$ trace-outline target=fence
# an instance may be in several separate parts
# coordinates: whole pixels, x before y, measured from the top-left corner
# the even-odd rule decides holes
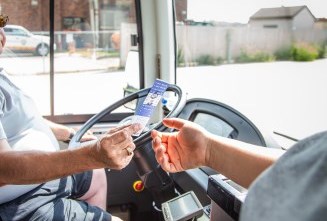
[[[229,28],[225,27],[195,26],[176,26],[176,32],[179,52],[183,54],[184,63],[191,63],[199,57],[203,55],[208,55],[226,60],[232,60],[239,56],[244,51],[248,53],[262,52],[272,54],[278,50],[290,46],[295,42],[306,42],[312,44],[327,44],[327,30],[325,29],[287,30],[283,29],[275,29],[251,28],[246,26]]]
[[[242,50],[248,53],[263,52],[272,54],[282,48],[288,47],[295,42],[306,42],[314,44],[327,44],[327,29],[317,29],[295,30],[275,29],[251,28],[246,26],[236,27],[190,26],[176,25],[176,36],[179,50],[183,55],[183,59],[185,63],[192,63],[199,57],[203,55],[208,55],[230,61],[241,55]],[[59,32],[55,32],[55,42],[57,46],[57,52],[68,51],[69,41],[73,40],[76,48],[88,48],[119,52],[120,56],[120,65],[124,66],[128,52],[131,48],[130,41],[130,34],[136,34],[136,24],[122,23],[120,30],[99,31],[97,32],[89,31],[71,32],[65,31]],[[119,39],[118,46],[114,44],[112,35],[119,33]]]

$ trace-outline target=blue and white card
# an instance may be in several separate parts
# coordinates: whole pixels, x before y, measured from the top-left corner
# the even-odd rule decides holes
[[[143,103],[137,110],[134,117],[133,118],[132,123],[138,123],[142,125],[141,129],[132,136],[139,136],[142,132],[146,126],[150,118],[154,111],[154,110],[160,101],[164,93],[167,89],[169,85],[170,84],[166,82],[159,79],[156,79],[148,94],[145,99]]]

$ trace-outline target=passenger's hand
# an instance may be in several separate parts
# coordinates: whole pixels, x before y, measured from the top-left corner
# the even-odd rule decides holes
[[[131,160],[134,154],[133,152],[135,148],[135,144],[133,143],[133,139],[131,135],[138,131],[140,128],[140,124],[134,124],[132,125],[123,126],[113,130],[98,140],[94,148],[96,149],[95,156],[97,161],[103,163],[102,167],[106,167],[112,169],[121,169],[127,166]]]
[[[209,133],[197,124],[187,121],[181,119],[173,118],[167,118],[162,121],[168,127],[173,128],[179,130],[178,132],[168,133],[163,133],[153,130],[151,135],[153,139],[152,144],[153,148],[155,152],[157,161],[161,165],[163,169],[169,172],[177,172],[205,165],[206,152],[208,141]]]

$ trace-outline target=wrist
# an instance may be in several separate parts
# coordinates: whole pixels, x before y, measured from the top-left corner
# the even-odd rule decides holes
[[[95,150],[95,148],[97,145],[97,143],[93,141],[85,145],[81,146],[80,146],[77,148],[67,149],[70,150],[73,152],[75,158],[78,159],[79,162],[83,162],[82,167],[83,170],[88,170],[93,169],[104,168],[103,163],[101,162],[99,162],[98,155]]]
[[[205,155],[205,165],[209,167],[214,168],[220,159],[219,155],[221,154],[221,151],[217,150],[219,149],[219,145],[217,145],[217,141],[216,137],[212,135],[208,135],[207,140],[206,150]]]
[[[209,136],[206,143],[205,154],[205,160],[204,165],[210,167],[211,153],[212,141]]]
[[[102,168],[106,167],[106,160],[104,159],[104,155],[105,154],[101,153],[101,139],[99,139],[89,142],[88,147],[89,152],[88,155],[91,160],[92,158],[92,160],[94,164],[98,168]]]
[[[64,142],[69,143],[74,136],[75,136],[76,132],[73,128],[68,128],[68,132],[65,140],[64,141]]]

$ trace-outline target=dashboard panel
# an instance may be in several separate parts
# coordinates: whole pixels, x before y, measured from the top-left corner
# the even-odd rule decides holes
[[[238,140],[249,143],[266,147],[267,143],[264,137],[253,123],[246,117],[236,110],[225,104],[216,101],[205,99],[194,98],[187,101],[183,109],[178,116],[178,118],[192,121],[200,125],[213,134]],[[173,174],[171,176],[176,184],[176,188],[182,192],[193,190],[204,207],[210,205],[211,201],[207,194],[209,176],[217,174],[219,172],[207,167],[201,167]]]
[[[254,124],[246,117],[236,110],[222,103],[216,101],[205,99],[192,99],[187,101],[187,103],[178,117],[184,119],[192,121],[202,126],[212,133],[220,136],[229,137],[238,140],[250,143],[255,145],[266,146],[266,142],[263,136]]]

